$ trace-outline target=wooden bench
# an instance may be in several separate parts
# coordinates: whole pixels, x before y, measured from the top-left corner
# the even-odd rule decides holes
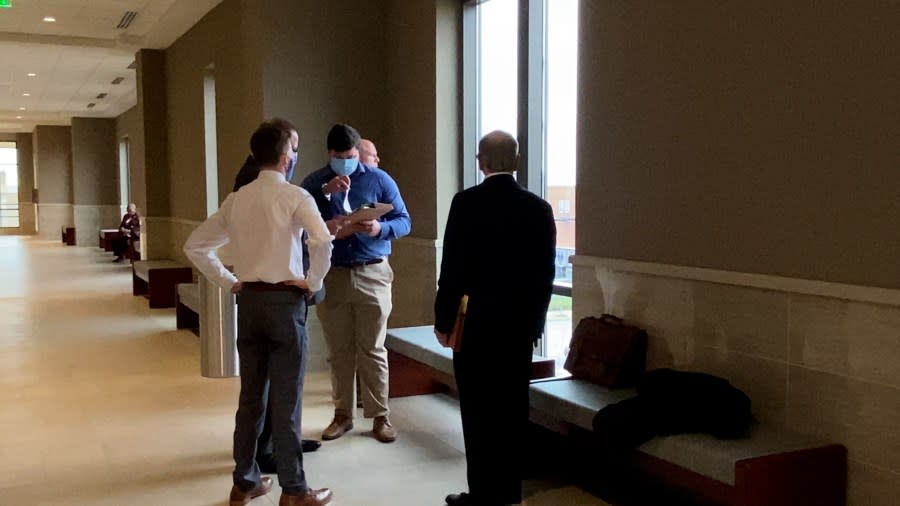
[[[76,246],[76,232],[75,227],[66,225],[61,226],[61,239],[64,244],[70,246]]]
[[[721,440],[704,434],[685,434],[655,438],[642,445],[631,454],[627,465],[656,482],[690,493],[697,501],[731,506],[844,506],[846,493],[846,448],[840,445],[828,444],[803,435],[762,425],[753,428],[747,437],[734,440]],[[594,414],[605,406],[637,395],[632,389],[611,390],[575,378],[532,383],[530,390],[532,421],[556,431],[590,439]]]
[[[99,247],[105,251],[109,252],[113,251],[113,241],[117,238],[121,237],[122,233],[119,229],[99,229]]]
[[[388,351],[389,374],[389,397],[398,397],[443,392],[450,390],[456,390],[452,359],[452,350],[442,346],[437,342],[431,326],[388,329],[385,345]],[[555,373],[555,360],[535,355],[532,362],[532,379],[553,377]]]
[[[198,283],[179,283],[176,288],[176,328],[181,329],[191,329],[196,335],[199,331],[200,297]]]
[[[194,280],[191,268],[172,260],[157,260],[137,261],[133,262],[133,295],[145,295],[149,300],[149,307],[154,308],[168,308],[175,307],[176,285],[180,283],[190,283]]]

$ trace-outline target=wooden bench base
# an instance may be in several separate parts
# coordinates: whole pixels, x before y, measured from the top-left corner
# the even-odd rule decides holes
[[[167,262],[160,262],[160,266],[147,269],[147,279],[144,279],[135,266],[133,266],[133,295],[145,295],[149,300],[149,308],[170,308],[175,307],[176,285],[180,283],[191,283],[193,276],[191,268],[171,261]]]
[[[195,334],[199,334],[199,296],[197,284],[178,284],[176,290],[176,329],[191,329]]]
[[[76,246],[76,232],[75,227],[67,226],[61,226],[61,239],[64,244],[68,246]]]
[[[121,237],[122,233],[117,229],[101,229],[99,232],[99,247],[103,249],[104,251],[109,252],[113,251],[113,241],[117,238]]]

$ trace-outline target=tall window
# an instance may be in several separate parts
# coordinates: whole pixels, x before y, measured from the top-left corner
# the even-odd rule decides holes
[[[129,139],[125,137],[120,140],[119,147],[119,182],[120,204],[122,208],[123,215],[126,208],[131,201],[130,194],[130,152]]]
[[[0,142],[0,228],[19,228],[18,171],[17,148],[16,142]]]
[[[216,212],[219,206],[217,147],[216,93],[214,68],[211,64],[204,71],[203,83],[204,97],[204,129],[206,206],[208,216]]]
[[[556,287],[547,320],[547,326],[541,351],[561,365],[567,352],[571,334],[571,292],[572,272],[569,257],[575,253],[575,231],[577,52],[578,0],[483,0],[470,2],[464,12],[464,146],[467,163],[464,181],[467,187],[479,182],[477,168],[471,155],[477,150],[477,140],[486,133],[496,129],[508,131],[519,138],[522,160],[517,178],[520,183],[549,202],[553,208],[557,224]]]

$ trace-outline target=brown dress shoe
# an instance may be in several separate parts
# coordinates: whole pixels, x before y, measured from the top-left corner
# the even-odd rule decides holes
[[[333,440],[340,437],[353,428],[353,422],[349,417],[341,415],[335,415],[335,417],[327,428],[322,432],[322,440]]]
[[[279,501],[279,506],[321,506],[330,503],[333,497],[331,490],[326,488],[315,490],[308,490],[304,495],[289,495],[283,492]]]
[[[229,506],[243,506],[248,504],[252,499],[269,493],[273,485],[273,481],[271,477],[262,477],[260,483],[252,489],[247,491],[243,491],[236,485],[233,486],[230,494]]]
[[[387,416],[379,416],[374,419],[373,424],[373,434],[375,439],[383,443],[388,443],[396,441],[396,433],[391,424]]]

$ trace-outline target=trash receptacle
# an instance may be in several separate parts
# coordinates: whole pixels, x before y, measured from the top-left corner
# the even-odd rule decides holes
[[[216,378],[235,377],[239,375],[238,353],[236,347],[237,325],[236,296],[229,291],[209,281],[202,274],[199,279],[200,309],[200,329],[201,373],[203,377]]]

